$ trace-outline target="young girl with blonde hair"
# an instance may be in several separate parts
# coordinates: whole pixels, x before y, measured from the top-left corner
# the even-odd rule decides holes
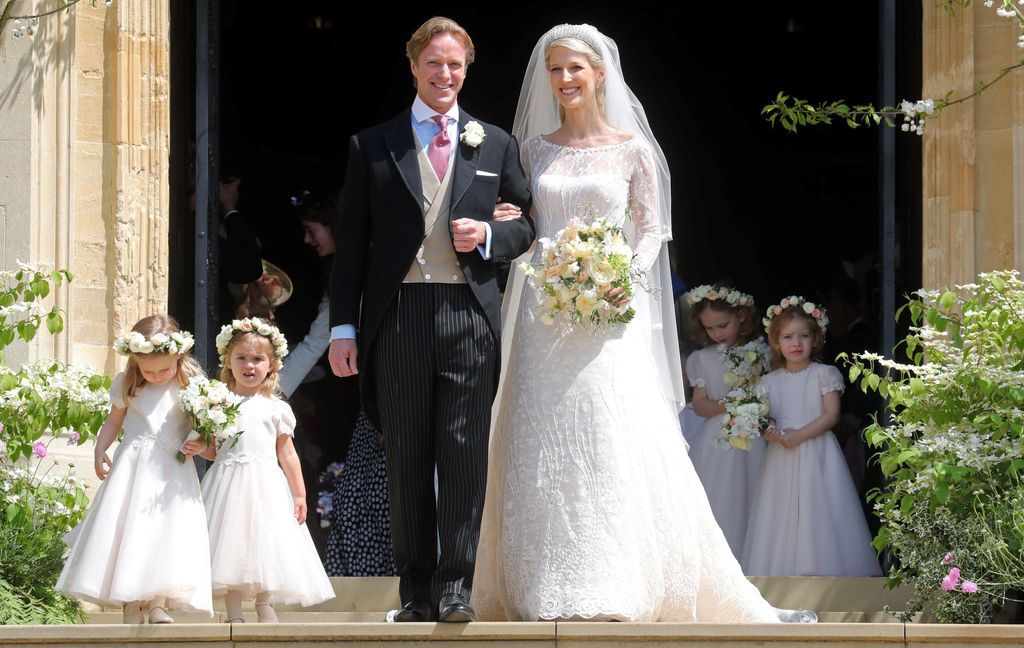
[[[179,393],[192,377],[203,373],[197,363],[187,355],[194,338],[167,315],[154,315],[141,319],[128,334],[114,342],[115,351],[128,356],[127,368],[115,377],[111,388],[111,410],[96,439],[95,473],[103,481],[84,520],[64,538],[70,549],[56,589],[68,596],[107,606],[122,605],[124,623],[172,623],[168,608],[212,614],[206,521],[197,473],[193,461],[178,462],[175,457],[191,426],[179,405]],[[123,428],[125,435],[112,460],[106,452]]]
[[[189,449],[215,459],[202,484],[209,534],[213,595],[225,597],[228,622],[242,622],[241,600],[254,598],[259,622],[277,622],[273,602],[309,606],[334,597],[333,590],[305,524],[307,512],[306,495],[298,456],[293,445],[295,418],[288,404],[276,396],[282,359],[288,352],[287,342],[277,328],[258,318],[246,318],[224,326],[216,340],[222,368],[221,379],[234,392],[244,397],[235,426],[242,432],[234,446],[226,444],[219,449],[201,447],[201,441],[190,444]]]

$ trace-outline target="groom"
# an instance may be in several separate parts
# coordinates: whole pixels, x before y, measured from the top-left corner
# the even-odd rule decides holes
[[[383,434],[387,460],[392,531],[402,604],[395,621],[473,621],[476,613],[469,604],[485,489],[490,413],[499,371],[500,295],[496,277],[496,262],[511,260],[529,249],[535,234],[528,212],[530,198],[515,139],[499,128],[477,121],[458,106],[457,98],[475,51],[466,30],[448,18],[432,18],[418,28],[405,46],[418,93],[410,109],[351,138],[347,174],[342,194],[330,296],[331,346],[329,356],[333,371],[340,377],[360,373],[364,408]],[[497,197],[522,208],[523,217],[500,222],[491,220]],[[439,480],[435,507],[434,468]]]

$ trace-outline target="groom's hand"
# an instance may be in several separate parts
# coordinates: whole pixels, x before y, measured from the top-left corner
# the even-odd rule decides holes
[[[472,219],[466,218],[463,218],[452,221],[453,231],[453,243],[456,251],[465,253],[475,250],[477,246],[485,244],[486,240],[486,230],[482,222]]]
[[[331,342],[328,356],[331,367],[334,374],[340,377],[346,377],[358,374],[356,359],[357,353],[357,347],[354,339],[336,339]]]

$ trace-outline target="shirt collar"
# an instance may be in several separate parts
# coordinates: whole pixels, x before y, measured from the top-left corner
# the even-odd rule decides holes
[[[441,114],[430,107],[417,95],[412,106],[412,117],[415,123],[420,123],[431,120],[434,115]],[[445,115],[449,117],[451,121],[458,122],[460,114],[457,101]]]

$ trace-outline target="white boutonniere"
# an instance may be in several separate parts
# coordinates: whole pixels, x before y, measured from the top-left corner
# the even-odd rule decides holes
[[[465,124],[463,131],[460,136],[460,141],[469,146],[475,148],[482,143],[486,136],[484,129],[477,121],[470,121]]]

